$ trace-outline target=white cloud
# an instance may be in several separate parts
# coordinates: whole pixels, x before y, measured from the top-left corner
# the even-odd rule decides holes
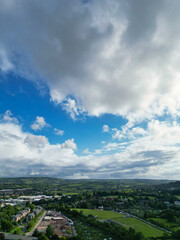
[[[180,170],[179,160],[180,154],[179,138],[180,134],[180,126],[176,121],[172,122],[154,120],[150,120],[145,129],[138,127],[134,127],[130,129],[125,125],[121,130],[115,129],[110,129],[111,134],[113,139],[119,140],[121,142],[112,142],[108,143],[102,147],[101,151],[102,155],[96,158],[96,164],[101,164],[101,172],[97,171],[97,175],[100,174],[99,177],[102,178],[103,176],[109,178],[156,178],[161,178],[178,179],[178,173]],[[116,135],[113,135],[113,131],[116,131]],[[101,161],[103,160],[103,166]]]
[[[32,129],[36,131],[36,130],[40,130],[47,126],[49,126],[49,124],[47,124],[44,118],[45,117],[41,117],[37,116],[35,121],[34,122],[31,126]]]
[[[0,119],[1,121],[10,122],[18,123],[19,122],[17,118],[14,117],[11,111],[12,110],[7,110],[5,113],[0,115]]]
[[[64,135],[64,131],[56,128],[54,128],[55,134],[58,135],[63,136]]]
[[[16,67],[14,71],[36,82],[37,74],[49,87],[52,101],[62,104],[65,109],[73,119],[85,112],[90,115],[98,116],[104,113],[110,113],[124,116],[132,122],[150,119],[156,115],[162,115],[167,112],[173,115],[179,115],[180,100],[179,95],[180,83],[179,79],[180,75],[179,65],[180,57],[178,53],[180,49],[180,33],[179,26],[180,16],[178,11],[180,4],[179,0],[170,1],[166,0],[162,1],[150,0],[138,1],[124,0],[91,1],[85,4],[80,1],[56,1],[50,2],[46,1],[43,5],[38,1],[30,0],[31,1],[15,0],[7,4],[7,0],[1,0],[0,18],[1,26],[0,34],[5,58],[4,69],[9,70],[8,64],[14,63]]]
[[[100,149],[96,149],[94,152],[95,155],[99,155],[102,154],[102,150]]]
[[[89,154],[90,153],[88,148],[87,148],[82,152],[85,154]]]
[[[62,144],[62,148],[69,148],[74,150],[78,148],[77,147],[74,141],[74,139],[69,139],[67,140]]]
[[[63,109],[69,113],[71,117],[71,118],[75,120],[78,116],[84,113],[83,107],[78,104],[74,99],[68,98],[64,100],[63,103]]]
[[[0,159],[0,176],[21,176],[30,175],[35,172],[41,175],[47,175],[56,174],[60,174],[64,168],[71,167],[79,163],[80,159],[74,154],[74,151],[77,147],[73,139],[67,139],[64,143],[60,144],[50,144],[48,140],[45,136],[35,135],[23,131],[20,125],[10,122],[6,123],[2,122],[0,125],[0,152],[2,152]],[[17,170],[12,173],[11,172],[15,168]]]
[[[28,134],[24,140],[24,144],[25,142],[29,147],[34,148],[38,148],[36,149],[42,148],[48,145],[49,144],[48,139],[44,136],[39,136],[38,134],[38,136],[30,134],[29,135]]]
[[[121,130],[117,129],[118,128],[113,128],[109,131],[112,135],[113,139],[118,139],[119,141],[125,139],[135,139],[142,136],[146,135],[148,133],[143,129],[145,128],[138,127],[134,127],[130,128],[129,125],[130,122],[129,122],[124,126],[123,126]]]
[[[0,176],[25,176],[38,175],[57,176],[67,178],[154,178],[163,178],[178,179],[180,170],[179,159],[179,147],[180,125],[175,121],[171,123],[164,121],[153,120],[148,123],[144,133],[140,129],[136,127],[123,132],[124,135],[120,142],[115,142],[104,144],[101,149],[97,149],[92,153],[85,151],[86,155],[78,155],[74,153],[77,148],[74,139],[67,139],[64,143],[50,144],[47,138],[42,135],[36,135],[24,132],[19,124],[14,122],[4,121],[0,122]],[[135,135],[131,136],[130,131],[135,132]]]
[[[109,126],[107,125],[103,125],[103,132],[109,132]]]

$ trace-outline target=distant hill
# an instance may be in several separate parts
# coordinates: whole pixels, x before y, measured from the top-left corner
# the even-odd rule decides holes
[[[165,183],[172,184],[177,184],[168,180],[162,180],[140,179],[104,179],[98,180],[92,179],[94,180],[80,180],[82,179],[76,180],[67,180],[59,178],[41,177],[20,177],[18,178],[0,178],[0,189],[23,189],[32,188],[35,190],[52,190],[56,191],[57,190],[63,192],[61,193],[68,192],[73,192],[71,193],[90,190],[96,190],[100,191],[105,190],[111,191],[112,190],[119,190],[122,188],[138,187],[142,186],[153,185],[167,184]]]

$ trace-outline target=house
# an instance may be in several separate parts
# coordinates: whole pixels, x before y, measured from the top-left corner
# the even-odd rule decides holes
[[[35,214],[33,213],[31,213],[27,215],[27,221],[28,221],[32,220],[35,216]]]
[[[42,209],[42,207],[41,206],[37,206],[33,212],[36,216],[37,215],[41,213]]]
[[[103,206],[99,206],[98,209],[99,210],[103,210]]]
[[[20,219],[24,217],[29,213],[30,213],[30,208],[27,208],[21,211],[17,214],[12,216],[12,220],[15,222],[19,221]]]

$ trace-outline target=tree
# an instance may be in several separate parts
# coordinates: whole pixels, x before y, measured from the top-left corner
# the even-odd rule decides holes
[[[179,240],[180,238],[180,230],[176,230],[178,231],[172,233],[173,240],[174,239],[175,239]]]
[[[33,234],[33,237],[38,237],[39,233],[37,229],[36,228]]]
[[[46,230],[46,235],[49,239],[50,238],[54,235],[54,227],[53,229],[52,225],[49,224]]]
[[[34,223],[33,220],[30,220],[27,225],[27,228],[30,229],[32,228]]]
[[[3,231],[8,232],[12,229],[13,225],[12,222],[7,219],[4,219],[4,217],[1,221],[1,227]]]
[[[5,238],[4,233],[0,233],[0,240],[5,240]]]
[[[49,240],[49,239],[46,235],[42,234],[38,237],[38,240]]]
[[[57,234],[54,234],[51,238],[51,240],[59,240],[60,239]]]
[[[17,228],[14,232],[14,234],[20,235],[21,231],[21,228]]]

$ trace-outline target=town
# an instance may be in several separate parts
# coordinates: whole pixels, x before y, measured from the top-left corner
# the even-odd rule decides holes
[[[0,181],[0,191],[1,197],[0,202],[1,206],[0,215],[0,228],[2,239],[53,239],[104,240],[135,239],[139,240],[144,239],[179,239],[180,227],[180,182],[139,180],[134,181],[128,180],[102,180],[67,180],[44,178],[21,178],[22,189],[16,187],[18,179],[8,179],[5,186],[11,185],[11,188],[4,188]],[[34,188],[26,188],[26,185],[34,185]],[[38,187],[40,181],[44,183]]]

